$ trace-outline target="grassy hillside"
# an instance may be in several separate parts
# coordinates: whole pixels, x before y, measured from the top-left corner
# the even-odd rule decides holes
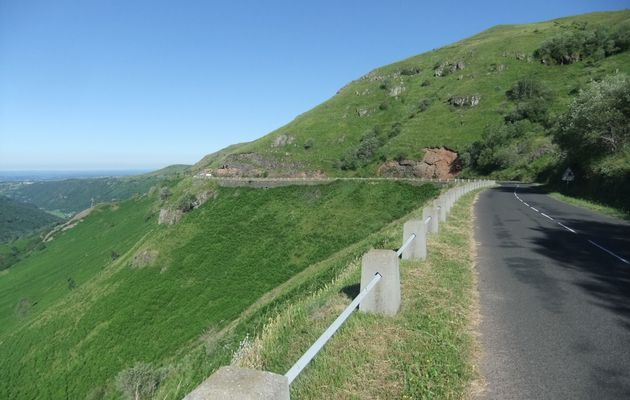
[[[31,204],[18,202],[4,196],[0,196],[0,243],[13,240],[21,236],[32,232],[61,221],[61,219],[42,210]]]
[[[90,207],[93,199],[95,204],[104,202],[125,200],[136,194],[146,193],[150,188],[165,177],[159,175],[144,175],[136,177],[110,178],[80,179],[71,179],[56,181],[45,181],[26,184],[8,184],[4,191],[5,195],[19,201],[32,203],[41,208],[50,211],[54,211],[67,216]]]
[[[176,393],[193,387],[221,362],[228,362],[232,352],[246,333],[255,334],[270,311],[268,306],[250,314],[248,322],[241,322],[230,338],[223,337],[241,314],[265,294],[308,268],[363,240],[386,224],[419,206],[437,191],[433,186],[416,187],[397,183],[370,184],[341,182],[319,186],[260,189],[211,187],[207,182],[184,180],[172,189],[172,197],[164,201],[158,191],[120,204],[100,206],[75,227],[64,232],[38,251],[0,276],[0,374],[2,398],[83,398],[89,394],[101,398],[119,398],[122,393],[115,388],[116,376],[138,362],[150,363]],[[173,226],[157,225],[157,210],[193,190],[211,191],[213,195],[205,204],[185,214],[182,220]]]
[[[566,65],[543,64],[534,54],[548,39],[571,30],[603,27],[614,29],[630,21],[630,10],[590,14],[525,25],[500,25],[457,43],[377,69],[342,88],[335,96],[268,135],[250,143],[236,145],[206,157],[192,168],[196,170],[228,164],[249,164],[268,174],[290,174],[299,171],[321,171],[330,175],[373,175],[384,160],[409,158],[417,160],[423,157],[425,147],[444,146],[463,152],[473,142],[480,139],[488,126],[501,125],[516,106],[505,95],[519,80],[528,77],[537,77],[553,94],[553,98],[546,107],[551,115],[564,111],[574,95],[590,81],[619,72],[630,73],[630,52],[624,52],[595,60],[586,60]],[[343,168],[352,156],[359,161],[353,168]],[[479,104],[470,105],[474,95]]]

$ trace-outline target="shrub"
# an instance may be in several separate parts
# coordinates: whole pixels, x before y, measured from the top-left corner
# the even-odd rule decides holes
[[[599,156],[618,152],[630,142],[630,79],[624,75],[615,75],[607,77],[600,82],[593,82],[574,99],[567,112],[560,116],[553,132],[555,140],[567,154],[570,160],[583,161]]]
[[[117,375],[116,383],[119,390],[129,399],[138,400],[149,399],[153,396],[165,374],[165,371],[160,369],[153,369],[148,363],[138,363],[133,367],[122,371]]]
[[[77,286],[76,281],[71,277],[70,276],[67,280],[67,282],[69,290],[72,290],[76,288]]]
[[[403,75],[408,76],[415,75],[421,73],[421,69],[418,67],[407,67],[400,70],[400,74]]]
[[[195,195],[191,193],[188,193],[184,195],[178,200],[176,207],[176,209],[180,210],[183,212],[187,212],[193,209],[197,203],[197,199]]]
[[[551,91],[546,87],[544,83],[532,78],[526,78],[518,81],[506,92],[506,96],[511,100],[517,103],[516,108],[505,117],[505,121],[511,123],[522,120],[527,119],[533,122],[547,123],[547,112],[549,104],[552,98]]]
[[[305,150],[308,150],[312,148],[314,144],[314,140],[311,138],[310,138],[306,140],[303,146]]]
[[[384,140],[381,138],[382,134],[381,130],[378,128],[373,128],[363,137],[357,147],[348,149],[341,159],[340,168],[344,170],[353,170],[366,165],[375,158],[380,147],[384,144]]]
[[[511,123],[526,119],[534,122],[547,123],[547,113],[548,105],[540,101],[525,101],[517,104],[516,108],[511,112],[505,116],[505,121]]]
[[[395,122],[391,127],[388,133],[388,138],[393,138],[397,136],[401,133],[402,129],[402,124],[399,122]]]
[[[536,99],[549,100],[551,96],[551,92],[547,88],[542,81],[531,78],[527,78],[517,81],[513,86],[513,87],[506,92],[506,96],[513,101],[529,100]]]
[[[568,64],[580,61],[591,56],[595,59],[600,59],[627,49],[625,46],[630,35],[630,29],[624,24],[615,32],[611,34],[606,28],[598,27],[592,30],[587,30],[585,26],[580,26],[577,30],[561,33],[542,43],[540,47],[534,52],[534,56],[540,59],[545,63]]]
[[[427,98],[421,100],[418,105],[418,110],[419,112],[423,112],[427,110],[432,103],[432,100]]]
[[[159,195],[161,200],[167,200],[172,194],[171,190],[167,187],[162,187],[160,190]]]

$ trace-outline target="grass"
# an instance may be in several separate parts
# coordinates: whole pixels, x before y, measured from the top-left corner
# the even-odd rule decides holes
[[[399,314],[392,318],[355,313],[318,355],[292,386],[292,399],[319,399],[324,398],[351,399],[390,398],[417,399],[449,399],[465,397],[470,383],[475,376],[473,368],[474,340],[470,333],[474,307],[473,301],[472,206],[475,194],[467,194],[454,207],[447,223],[442,225],[440,234],[429,238],[429,258],[424,262],[402,262],[401,269],[403,307]],[[336,279],[313,295],[291,305],[268,322],[259,336],[244,342],[234,361],[237,365],[284,374],[297,359],[356,295],[356,285],[360,277],[360,262],[357,258]],[[406,217],[383,230],[385,248],[395,248],[400,244],[402,227]]]
[[[619,219],[630,220],[630,212],[615,208],[582,198],[570,196],[556,191],[547,193],[552,197],[560,201],[562,201],[575,206],[585,208],[595,212]]]
[[[391,160],[402,154],[407,158],[420,159],[424,156],[424,147],[445,146],[461,152],[472,141],[479,140],[486,127],[503,123],[504,116],[515,107],[504,94],[520,79],[533,76],[542,81],[555,97],[550,107],[550,114],[555,114],[564,109],[580,87],[617,71],[630,75],[630,51],[593,62],[582,62],[561,66],[547,66],[532,58],[533,52],[547,39],[571,28],[572,24],[585,22],[592,26],[612,27],[630,19],[630,11],[625,10],[617,12],[594,13],[531,24],[497,26],[459,42],[376,69],[363,79],[352,81],[327,101],[300,115],[286,125],[253,142],[235,145],[207,157],[194,166],[194,170],[226,164],[226,155],[253,152],[275,163],[277,168],[270,173],[291,174],[297,169],[308,171],[322,171],[329,175],[374,175],[383,159]],[[357,146],[364,135],[375,127],[388,134],[396,123],[401,128],[398,134],[386,139],[368,165],[355,171],[339,170],[339,160],[349,149]],[[466,68],[440,77],[434,76],[434,68],[438,63],[463,61]],[[449,97],[479,95],[481,99],[478,106],[456,108],[448,104]],[[272,140],[280,135],[292,136],[294,140],[291,144],[275,147]],[[390,96],[390,90],[398,85],[405,90],[397,96]],[[420,104],[427,99],[431,105],[422,111]],[[360,116],[359,110],[368,110],[368,115]],[[410,76],[402,71],[414,71]]]
[[[112,206],[102,206],[74,228],[63,233],[44,249],[21,261],[0,278],[0,359],[4,367],[0,369],[0,398],[83,398],[91,394],[101,394],[106,398],[121,398],[113,383],[117,374],[140,361],[169,371],[160,388],[159,398],[180,398],[222,364],[229,362],[240,341],[248,335],[255,336],[271,314],[303,295],[303,290],[318,290],[349,259],[379,239],[372,235],[393,220],[400,218],[436,194],[437,189],[429,185],[419,187],[393,182],[377,183],[336,182],[328,185],[273,188],[268,190],[244,188],[215,188],[218,196],[188,214],[175,226],[156,226],[157,193]],[[27,313],[17,313],[22,298],[29,298]],[[154,253],[154,258],[138,264],[136,255]],[[69,288],[68,277],[74,277],[78,288]],[[110,256],[113,249],[120,255],[114,259]]]

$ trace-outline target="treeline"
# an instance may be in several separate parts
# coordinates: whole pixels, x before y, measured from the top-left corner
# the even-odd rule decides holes
[[[518,82],[505,95],[515,103],[514,110],[506,116],[504,124],[486,129],[481,140],[472,143],[462,155],[463,160],[468,169],[480,174],[491,175],[501,179],[528,180],[558,184],[564,170],[569,167],[575,172],[576,180],[569,188],[572,194],[584,196],[625,209],[630,209],[630,77],[618,73],[591,83],[576,96],[565,111],[556,117],[548,116],[547,104],[552,97],[543,83],[534,79],[525,79]]]

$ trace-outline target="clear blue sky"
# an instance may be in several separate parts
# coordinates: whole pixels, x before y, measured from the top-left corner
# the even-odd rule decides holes
[[[628,8],[628,1],[592,1],[530,0],[525,2],[499,1],[301,1],[136,1],[132,0],[64,1],[0,0],[0,169],[158,168],[172,163],[194,163],[204,155],[236,142],[253,140],[290,121],[294,117],[334,95],[340,87],[376,67],[451,43],[500,23],[523,23],[594,11]]]

